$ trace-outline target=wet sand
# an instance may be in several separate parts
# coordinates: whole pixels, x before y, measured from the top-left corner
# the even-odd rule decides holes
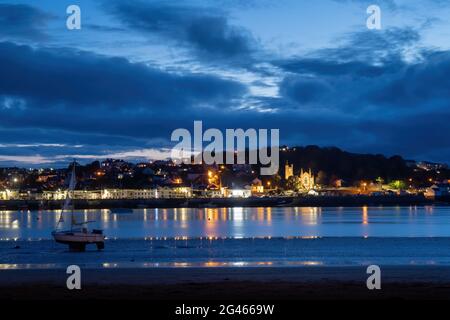
[[[450,266],[381,266],[382,273],[381,290],[368,290],[366,286],[367,273],[365,267],[320,267],[276,268],[272,267],[250,268],[186,268],[82,269],[82,290],[68,290],[65,285],[67,276],[64,269],[16,270],[0,270],[0,299],[30,299],[35,300],[58,299],[127,299],[150,300],[267,300],[276,301],[285,300],[378,299],[450,299]]]

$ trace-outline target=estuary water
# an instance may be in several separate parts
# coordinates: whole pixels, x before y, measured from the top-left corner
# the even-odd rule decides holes
[[[108,210],[82,210],[74,212],[77,220],[96,220],[92,227],[102,228],[107,238],[105,250],[97,252],[94,246],[83,253],[69,252],[67,247],[51,240],[51,232],[58,222],[60,211],[0,211],[0,269],[57,268],[73,264],[91,268],[182,267],[296,266],[347,266],[372,264],[389,265],[450,265],[450,207],[438,206],[412,206],[408,207],[345,207],[323,208],[316,207],[294,208],[283,207],[263,208],[220,208],[136,209],[126,213],[115,213]]]
[[[179,238],[183,237],[194,238],[244,238],[267,237],[450,237],[450,207],[428,206],[412,206],[410,207],[338,207],[332,208],[306,207],[242,208],[213,208],[135,209],[127,213],[115,213],[109,210],[81,210],[74,213],[78,221],[95,220],[91,227],[102,228],[108,239]],[[0,240],[27,240],[50,239],[60,215],[60,211],[0,211]],[[71,218],[65,213],[66,222]]]

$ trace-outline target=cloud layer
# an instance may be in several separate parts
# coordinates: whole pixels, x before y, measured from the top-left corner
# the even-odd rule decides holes
[[[0,4],[0,39],[18,38],[21,39],[42,40],[48,37],[44,30],[48,22],[52,17],[51,15],[46,13],[41,10],[26,4]]]
[[[212,9],[171,3],[151,2],[147,3],[141,2],[115,2],[110,11],[123,23],[130,28],[138,31],[148,36],[159,36],[192,50],[198,55],[211,59],[238,59],[249,58],[257,43],[248,31],[230,24],[224,12]]]
[[[55,16],[52,12],[21,4],[0,4],[0,149],[0,164],[16,164],[63,163],[74,156],[84,159],[113,156],[134,159],[164,156],[170,144],[170,133],[177,128],[192,128],[193,120],[203,120],[205,128],[280,128],[282,143],[336,146],[353,151],[404,155],[411,158],[448,162],[450,155],[450,142],[444,138],[448,135],[450,114],[450,50],[422,45],[423,31],[409,25],[388,27],[380,31],[352,30],[345,34],[338,34],[332,44],[286,56],[271,52],[257,39],[267,29],[264,25],[255,31],[239,25],[233,5],[215,6],[198,1],[180,4],[151,1],[132,1],[128,2],[109,2],[99,7],[101,18],[108,22],[108,28],[92,30],[88,28],[75,35],[78,42],[55,36],[47,26]],[[250,14],[257,4],[235,7]],[[353,1],[343,1],[347,7]],[[99,32],[106,37],[99,40]],[[120,30],[120,36],[114,30]]]

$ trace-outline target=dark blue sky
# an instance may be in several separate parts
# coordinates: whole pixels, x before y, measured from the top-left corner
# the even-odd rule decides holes
[[[81,161],[110,157],[138,160],[167,157],[171,133],[176,128],[192,128],[194,120],[203,120],[205,127],[226,128],[280,128],[281,144],[335,146],[351,151],[402,155],[412,159],[450,162],[450,0],[425,1],[395,0],[373,1],[332,0],[314,1],[227,0],[159,1],[0,1],[0,165],[41,166],[59,166],[75,157]],[[374,2],[382,9],[382,30],[367,30],[366,25],[366,7]],[[82,30],[66,29],[66,7],[75,3],[81,7]]]

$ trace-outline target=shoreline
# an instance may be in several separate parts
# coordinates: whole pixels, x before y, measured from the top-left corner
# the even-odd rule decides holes
[[[450,199],[444,199],[436,200],[428,199],[421,195],[408,195],[376,196],[355,195],[351,196],[312,196],[290,197],[274,197],[226,198],[196,198],[156,199],[109,200],[73,200],[74,209],[103,209],[126,208],[132,209],[137,208],[217,208],[240,207],[342,207],[379,206],[404,206],[427,205],[450,205]],[[2,200],[0,203],[0,210],[43,210],[62,209],[64,200],[50,200],[46,201],[34,200]]]

